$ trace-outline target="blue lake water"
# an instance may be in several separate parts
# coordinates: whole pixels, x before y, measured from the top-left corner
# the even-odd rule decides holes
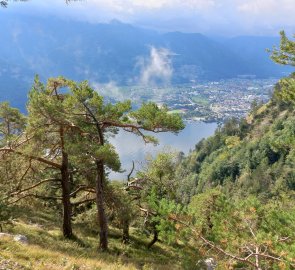
[[[202,139],[213,135],[217,125],[216,123],[190,122],[187,122],[184,130],[183,130],[177,135],[170,133],[161,133],[154,135],[159,139],[159,143],[156,147],[152,144],[145,144],[141,138],[127,132],[122,131],[115,137],[110,139],[111,143],[115,146],[117,151],[119,154],[123,170],[127,172],[119,173],[112,173],[109,175],[110,179],[126,180],[132,166],[132,161],[135,160],[135,171],[140,169],[144,163],[146,156],[150,154],[154,156],[159,152],[166,149],[181,151],[187,154],[190,149],[194,149],[196,143]]]

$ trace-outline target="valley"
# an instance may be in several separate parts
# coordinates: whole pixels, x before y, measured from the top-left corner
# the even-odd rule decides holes
[[[246,116],[254,103],[263,103],[267,102],[272,94],[274,85],[278,80],[273,78],[267,79],[259,79],[251,78],[249,79],[241,78],[216,81],[192,82],[188,84],[161,87],[157,86],[150,86],[116,87],[116,91],[109,91],[102,86],[102,89],[97,89],[98,92],[102,91],[107,99],[113,102],[119,101],[121,98],[130,99],[135,106],[143,102],[154,101],[160,106],[166,105],[172,113],[180,113],[187,121],[220,122],[233,117],[240,118]]]

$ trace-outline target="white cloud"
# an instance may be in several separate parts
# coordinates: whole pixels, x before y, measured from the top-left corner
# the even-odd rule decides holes
[[[295,8],[295,4],[294,0],[279,0],[281,1],[275,0],[249,0],[246,2],[242,2],[238,4],[237,8],[239,11],[247,13],[249,15],[264,15],[268,16],[270,15],[283,13],[290,14],[294,14]]]
[[[140,83],[144,85],[153,85],[159,82],[166,84],[170,83],[173,72],[171,57],[173,54],[171,51],[165,48],[159,48],[151,47],[150,51],[150,55],[148,59],[144,58],[139,58],[138,65],[141,69]]]
[[[124,22],[131,23],[160,30],[169,31],[178,30],[188,32],[201,32],[207,34],[229,35],[258,34],[277,34],[279,30],[284,29],[290,32],[295,32],[295,0],[88,0],[74,1],[67,6],[63,0],[40,1],[42,0],[34,0],[22,3],[11,2],[9,8],[0,12],[11,12],[38,14],[60,15],[64,18],[69,17],[73,19],[84,20],[94,23],[103,22],[107,22],[115,18]]]
[[[123,93],[120,89],[115,81],[110,81],[110,82],[103,84],[94,82],[92,85],[94,88],[100,95],[108,97],[113,98],[120,101],[126,100],[127,97],[123,95]]]
[[[295,20],[294,14],[295,14],[295,0],[248,0],[247,2],[239,0],[236,8],[238,13],[240,17],[240,21],[243,22],[243,27],[249,31],[253,31],[254,30],[262,32],[266,34],[273,33],[278,33],[279,30],[284,29],[290,32],[294,32]]]
[[[162,9],[180,7],[185,8],[204,9],[209,8],[215,6],[215,0],[185,0],[187,1],[181,0],[90,0],[87,2],[91,5],[94,5],[100,7],[106,7],[110,8],[115,11],[119,11],[121,12],[125,11],[129,13],[130,12],[136,12],[141,10],[151,9],[149,10]]]

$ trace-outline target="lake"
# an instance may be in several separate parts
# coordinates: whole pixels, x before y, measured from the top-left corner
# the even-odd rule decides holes
[[[123,170],[127,172],[119,173],[112,173],[109,175],[110,179],[122,180],[126,180],[127,176],[131,169],[133,159],[135,162],[135,170],[139,170],[144,162],[147,155],[150,154],[154,156],[159,152],[165,149],[170,149],[184,152],[186,155],[190,149],[194,149],[195,145],[202,139],[213,135],[218,123],[189,122],[186,122],[186,128],[176,135],[171,133],[161,133],[154,135],[159,139],[159,143],[156,147],[152,144],[145,144],[141,138],[133,134],[127,133],[129,132],[120,131],[116,137],[110,139],[111,143],[115,146],[120,158]]]

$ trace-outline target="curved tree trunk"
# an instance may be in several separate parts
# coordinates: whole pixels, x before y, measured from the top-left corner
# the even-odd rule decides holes
[[[100,239],[99,248],[104,251],[108,249],[108,227],[107,218],[105,213],[104,196],[104,166],[102,161],[96,161],[97,170],[96,181],[96,200],[98,215],[98,219],[100,230]]]
[[[99,247],[102,251],[106,251],[108,248],[108,226],[107,219],[105,211],[104,186],[105,179],[104,178],[104,164],[103,160],[96,160],[96,171],[97,169],[96,177],[96,181],[95,185],[96,191],[96,199],[98,219],[100,230],[100,240]],[[102,128],[101,129],[100,124],[95,115],[87,105],[86,103],[82,101],[82,103],[86,110],[89,114],[95,123],[95,124],[99,138],[99,143],[102,147],[104,144],[104,136]]]
[[[152,240],[148,245],[148,249],[150,249],[158,240],[158,231],[156,230],[154,230],[154,236]]]

